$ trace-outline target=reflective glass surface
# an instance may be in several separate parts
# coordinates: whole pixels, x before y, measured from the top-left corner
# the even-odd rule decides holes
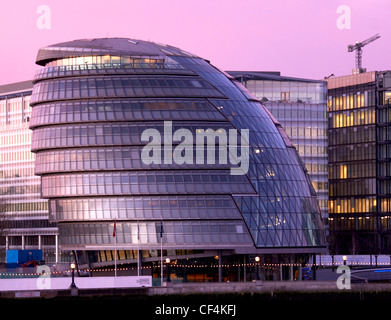
[[[218,246],[246,246],[250,245],[252,241],[250,236],[245,230],[245,226],[242,220],[236,221],[223,220],[219,221],[194,221],[190,222],[180,221],[167,221],[163,222],[163,238],[160,237],[161,222],[116,222],[116,239],[112,236],[114,225],[113,223],[60,223],[59,228],[62,243],[76,247],[91,244],[105,246],[113,246],[115,242],[122,247],[134,247],[139,246],[140,248],[157,247],[162,243],[165,248],[186,246],[186,248],[198,248],[212,249]]]
[[[166,77],[168,78],[148,76],[150,77],[124,77],[106,77],[80,78],[60,80],[49,80],[36,83],[33,89],[31,100],[32,105],[40,102],[69,99],[102,98],[129,97],[208,97],[224,97],[221,93],[206,81],[198,77]]]
[[[165,171],[161,173],[152,171],[147,173],[143,172],[94,173],[75,174],[49,175],[42,177],[42,196],[46,198],[66,196],[114,195],[134,194],[211,194],[254,193],[254,190],[248,182],[247,177],[243,175],[232,175],[227,171],[218,171],[200,170],[199,172],[195,171],[188,172],[180,171]]]
[[[117,218],[117,242],[125,247],[135,249],[139,245],[151,248],[160,248],[159,226],[163,225],[163,245],[172,248],[189,248],[232,249],[243,245],[249,252],[255,248],[288,248],[300,251],[300,247],[316,248],[325,246],[321,217],[314,192],[304,165],[282,127],[264,106],[257,101],[244,87],[204,60],[176,49],[162,47],[151,43],[142,57],[150,57],[152,51],[160,61],[127,61],[125,52],[113,45],[105,61],[100,53],[93,54],[89,47],[79,58],[74,51],[68,55],[63,46],[41,51],[39,62],[54,61],[37,74],[32,97],[33,111],[31,125],[33,132],[32,149],[36,154],[36,173],[42,176],[42,195],[50,201],[51,220],[58,222],[61,245],[65,248],[86,248],[90,245],[110,249],[114,246],[113,229]],[[168,163],[145,165],[141,160],[141,152],[147,143],[141,136],[146,129],[153,129],[163,135],[166,120],[172,121],[172,131],[187,129],[193,136],[199,132],[226,133],[232,129],[239,134],[228,142],[239,145],[245,137],[244,129],[249,131],[248,148],[239,151],[243,159],[247,156],[249,167],[243,175],[232,175],[230,169],[237,164],[190,164]],[[185,144],[194,147],[195,139]],[[176,141],[172,146],[177,146],[182,141]],[[174,154],[174,149],[163,154]],[[217,154],[216,149],[209,157]],[[99,57],[100,63],[93,61]],[[128,57],[135,58],[130,52]]]
[[[82,125],[84,124],[60,125],[45,127],[35,129],[32,139],[31,148],[33,150],[84,146],[125,145],[146,145],[146,142],[141,139],[143,132],[148,129],[155,129],[161,136],[161,144],[163,149],[165,131],[163,122],[122,122],[120,123],[101,123]],[[179,129],[187,128],[192,135],[192,138],[195,143],[197,134],[203,132],[201,131],[211,129],[215,131],[221,129],[228,133],[233,126],[227,122],[218,123],[218,122],[208,124],[204,122],[179,122],[173,123],[172,130],[172,134]],[[278,138],[281,136],[272,135],[269,140],[274,142],[274,138]]]
[[[208,120],[225,121],[225,119],[217,109],[205,99],[193,100],[189,99],[161,100],[152,99],[144,100],[112,100],[107,99],[99,100],[75,101],[64,103],[41,104],[33,108],[30,126],[32,128],[38,126],[59,123],[83,122],[110,121],[125,121],[160,120]]]
[[[234,197],[246,221],[255,242],[259,247],[292,246],[317,246],[325,243],[325,237],[315,191],[303,163],[295,149],[288,147],[276,121],[260,103],[247,101],[248,95],[226,77],[222,76],[218,70],[207,67],[207,62],[183,57],[176,57],[175,59],[190,69],[195,71],[210,82],[214,83],[219,90],[231,99],[227,100],[211,100],[236,128],[249,128],[253,134],[250,136],[251,146],[257,146],[258,152],[250,152],[250,166],[248,175],[259,196],[255,197]],[[287,161],[291,162],[290,166],[280,165]]]
[[[0,257],[1,261],[6,261],[6,250],[35,249],[41,249],[46,260],[49,264],[55,261],[55,238],[58,231],[55,223],[49,223],[48,201],[41,198],[40,178],[35,175],[35,154],[31,152],[30,145],[32,132],[28,129],[31,116],[30,102],[32,85],[24,83],[17,83],[9,86],[3,86],[0,96],[0,226]]]
[[[125,65],[120,65],[107,64],[103,65],[72,65],[68,66],[52,67],[41,69],[36,72],[35,79],[49,79],[75,76],[98,75],[106,74],[115,75],[132,75],[136,74],[153,75],[167,74],[178,75],[194,75],[194,73],[189,70],[185,69],[179,65],[171,65],[167,64],[161,65],[157,64]]]
[[[47,151],[38,153],[35,160],[35,173],[39,174],[59,172],[76,172],[106,170],[110,171],[115,170],[137,170],[160,169],[228,169],[239,166],[231,163],[219,163],[219,151],[216,147],[215,153],[211,155],[205,147],[200,148],[194,147],[194,158],[201,153],[201,149],[205,159],[199,163],[195,161],[191,163],[176,164],[175,161],[171,164],[165,164],[164,162],[147,164],[143,161],[141,155],[143,147],[136,147],[130,147],[112,148],[108,147],[104,148],[82,148]],[[225,151],[228,155],[229,150]]]
[[[322,213],[324,219],[328,219],[328,169],[327,140],[328,142],[327,130],[326,103],[310,103],[286,101],[284,102],[265,102],[266,107],[283,126],[286,133],[294,144],[310,175],[312,184],[317,194]]]
[[[224,195],[219,196],[215,195],[177,196],[142,196],[138,197],[130,196],[125,197],[97,198],[59,199],[50,200],[51,215],[52,219],[60,221],[101,220],[111,220],[116,219],[129,220],[143,220],[170,219],[210,219],[214,220],[227,219],[241,219],[241,215],[234,202],[230,196]]]
[[[266,102],[279,102],[302,103],[324,103],[326,99],[325,87],[321,83],[298,81],[283,81],[261,80],[245,80],[245,86],[260,100]]]

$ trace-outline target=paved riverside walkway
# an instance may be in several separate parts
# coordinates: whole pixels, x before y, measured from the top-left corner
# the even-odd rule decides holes
[[[336,294],[341,297],[343,293],[352,295],[366,293],[375,294],[386,294],[391,300],[391,283],[352,283],[350,289],[338,289],[336,281],[255,281],[253,282],[212,282],[190,283],[166,283],[162,286],[139,288],[106,288],[78,289],[78,297],[111,296],[128,296],[130,297],[134,295],[147,297],[158,296],[198,296],[207,295],[211,296],[226,295],[238,295],[251,294],[278,296],[279,293],[287,296],[292,294],[294,299],[300,296],[313,296],[317,294]],[[13,298],[18,296],[24,296],[28,297],[30,293],[34,293],[30,297],[44,297],[49,298],[70,296],[70,289],[63,290],[32,290],[20,295],[20,291],[14,291],[0,292],[0,298]]]

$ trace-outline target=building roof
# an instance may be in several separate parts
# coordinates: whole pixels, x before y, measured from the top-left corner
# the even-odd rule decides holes
[[[33,86],[32,80],[29,80],[25,81],[13,83],[2,85],[0,87],[0,95],[11,94],[32,90]]]
[[[104,55],[111,54],[124,54],[134,56],[151,56],[162,57],[168,55],[198,57],[193,54],[172,46],[148,41],[139,40],[124,38],[97,38],[95,39],[82,39],[60,43],[42,48],[38,51],[36,62],[39,65],[45,65],[48,61],[64,58],[68,58],[74,56]]]
[[[281,76],[280,72],[271,71],[227,71],[227,73],[237,79],[250,80],[259,80],[282,81],[292,81],[301,82],[324,83],[326,82],[322,80],[318,80],[302,78],[293,77]]]
[[[327,79],[328,85],[328,90],[332,89],[356,85],[367,83],[374,82],[376,78],[376,71],[371,71],[373,72],[368,72],[356,74],[347,75],[336,77],[334,77]]]

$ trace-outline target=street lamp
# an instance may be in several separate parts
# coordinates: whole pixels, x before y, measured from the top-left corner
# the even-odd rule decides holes
[[[167,282],[171,282],[170,277],[170,267],[169,269],[170,265],[170,260],[171,262],[170,258],[166,258],[165,261],[167,265]]]
[[[76,264],[75,263],[71,263],[70,266],[72,273],[72,282],[70,288],[71,292],[71,296],[78,296],[78,289],[74,281],[74,273],[76,266]]]
[[[75,263],[71,263],[70,266],[72,273],[72,282],[70,287],[72,288],[76,288],[76,286],[74,280],[74,272],[76,267]]]
[[[259,273],[259,268],[258,270],[259,266],[260,257],[258,256],[255,257],[256,267],[256,280],[260,280]]]
[[[346,265],[347,257],[345,254],[342,258],[343,260],[343,264]]]

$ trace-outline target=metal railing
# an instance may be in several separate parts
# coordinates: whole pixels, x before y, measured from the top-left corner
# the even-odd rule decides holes
[[[188,70],[180,64],[166,63],[140,63],[120,64],[115,63],[93,64],[73,65],[50,67],[39,69],[35,72],[34,79],[37,80],[44,78],[68,75],[71,75],[83,72],[88,74],[90,72],[96,73],[102,70],[108,71],[109,70],[113,70],[116,74],[115,70],[120,71],[116,73],[123,73],[127,71],[134,70],[154,70],[159,71],[163,70],[172,71],[183,71]]]

